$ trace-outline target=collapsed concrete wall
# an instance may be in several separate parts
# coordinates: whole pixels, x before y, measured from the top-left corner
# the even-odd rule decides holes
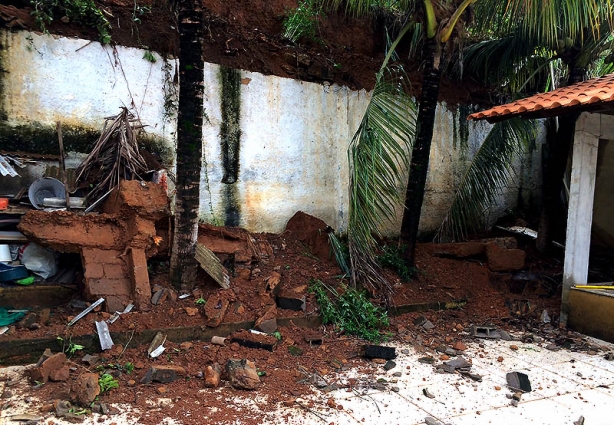
[[[217,224],[238,225],[252,231],[281,232],[290,217],[299,210],[315,215],[339,230],[347,229],[348,207],[347,184],[348,180],[347,147],[369,100],[369,93],[336,86],[328,86],[205,64],[204,134],[203,145],[205,153],[201,178],[201,219]],[[0,76],[0,150],[54,151],[56,146],[55,121],[64,122],[64,138],[69,150],[85,153],[93,143],[105,117],[116,114],[121,105],[133,106],[151,136],[150,145],[171,163],[174,147],[177,85],[176,60],[165,60],[154,54],[155,62],[148,61],[144,49],[104,46],[91,41],[0,30],[0,66],[4,71]],[[453,107],[442,103],[438,107],[421,231],[433,231],[442,220],[464,171],[490,128],[487,124],[466,123],[466,117],[473,109],[465,106]],[[487,215],[492,219],[506,209],[516,207],[519,197],[530,203],[539,184],[540,149],[538,144],[523,163],[517,165],[517,182],[502,195],[500,205]],[[401,225],[398,219],[384,233],[395,234]]]

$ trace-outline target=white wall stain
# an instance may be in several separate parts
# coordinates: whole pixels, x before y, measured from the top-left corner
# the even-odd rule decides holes
[[[241,225],[251,231],[281,232],[289,218],[299,210],[318,216],[336,229],[346,231],[348,215],[348,176],[347,147],[360,122],[371,95],[364,91],[351,91],[346,87],[330,86],[242,71],[241,98],[241,138],[239,180],[235,184],[241,211]],[[11,126],[36,122],[51,125],[60,120],[64,123],[100,129],[106,117],[117,114],[120,106],[134,104],[147,131],[163,138],[174,150],[175,122],[165,122],[163,59],[156,55],[156,64],[143,59],[144,50],[122,47],[113,48],[84,40],[1,30],[4,66],[7,72],[3,73],[4,90],[1,101]],[[464,171],[491,126],[484,123],[469,123],[468,148],[454,147],[454,121],[459,116],[444,104],[438,106],[421,227],[422,231],[433,231],[442,220]],[[221,154],[220,147],[221,104],[218,65],[205,63],[203,149],[207,166],[201,173],[201,219],[223,223],[224,214]],[[519,190],[526,196],[540,187],[539,147],[531,159],[517,165],[518,179],[501,198],[501,203],[489,217],[494,217],[504,210],[515,206]],[[384,230],[390,235],[398,232],[402,210],[399,209],[398,219]]]

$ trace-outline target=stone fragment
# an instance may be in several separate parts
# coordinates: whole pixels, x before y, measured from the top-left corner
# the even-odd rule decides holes
[[[510,345],[510,347],[509,348],[514,351],[518,351],[519,347],[516,345]]]
[[[179,347],[180,347],[181,350],[186,351],[192,348],[194,344],[188,341],[185,341],[181,343]]]
[[[384,370],[388,371],[396,367],[396,363],[393,361],[390,360],[386,362],[384,366],[383,365]]]
[[[232,387],[238,389],[253,390],[259,385],[260,381],[260,377],[259,377],[254,363],[246,359],[236,360],[238,359],[228,359],[226,366],[226,371],[228,375],[228,378]]]
[[[427,397],[433,399],[435,398],[435,395],[430,392],[427,388],[424,388],[423,390],[423,394]]]
[[[95,373],[83,373],[76,378],[71,388],[71,398],[78,404],[85,407],[90,405],[100,393],[100,387],[98,381],[99,375]]]
[[[458,351],[465,351],[467,347],[466,346],[463,342],[459,341],[454,344],[453,348]]]
[[[64,367],[67,359],[64,353],[51,354],[51,350],[46,349],[34,368],[29,371],[29,375],[32,382],[37,381],[44,383],[48,382],[50,375]]]
[[[452,357],[457,356],[457,353],[455,349],[451,348],[447,348],[444,353],[449,356]]]
[[[92,366],[96,364],[99,360],[100,359],[99,356],[95,355],[86,354],[81,360],[81,361],[89,366]]]
[[[425,420],[425,424],[430,425],[442,425],[441,422],[440,422],[434,418],[430,417],[426,417]]]
[[[191,317],[196,316],[198,313],[198,308],[190,307],[185,307],[184,309],[187,315]]]
[[[186,371],[183,367],[179,366],[169,365],[156,365],[151,367],[143,377],[140,382],[143,384],[148,384],[152,382],[169,383],[179,379],[179,377],[186,375]]]
[[[205,374],[204,372],[205,380],[205,387],[214,388],[218,387],[220,383],[221,379],[222,368],[217,362],[212,365],[208,365],[205,369]]]

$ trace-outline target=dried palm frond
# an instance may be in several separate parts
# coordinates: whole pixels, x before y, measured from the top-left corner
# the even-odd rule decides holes
[[[143,180],[143,176],[149,171],[146,163],[139,151],[136,133],[142,127],[127,108],[123,107],[118,115],[106,118],[101,134],[92,151],[76,171],[76,183],[94,181],[98,182],[88,194],[88,198],[92,200],[108,192],[118,186],[121,180]]]

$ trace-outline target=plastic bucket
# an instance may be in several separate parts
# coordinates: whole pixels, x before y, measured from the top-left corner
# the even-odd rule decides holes
[[[0,244],[0,262],[8,262],[12,261],[12,257],[10,252],[9,245],[4,244]]]
[[[31,203],[36,209],[43,209],[43,203],[45,198],[56,198],[65,197],[65,188],[62,182],[54,178],[46,177],[38,179],[31,184],[28,191],[28,196]]]

